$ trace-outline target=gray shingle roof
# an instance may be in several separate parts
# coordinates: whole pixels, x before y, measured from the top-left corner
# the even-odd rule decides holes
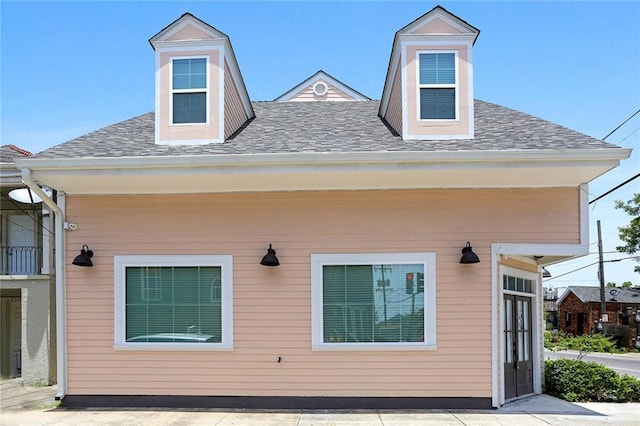
[[[558,150],[611,148],[615,146],[539,118],[491,103],[475,100],[475,138],[471,140],[404,141],[389,128],[377,115],[379,101],[340,102],[253,102],[256,117],[237,133],[224,143],[192,146],[176,146],[156,145],[154,135],[154,114],[150,113],[108,126],[38,153],[34,158],[73,158],[94,157],[98,158],[214,154],[244,154],[310,152],[441,151],[512,150],[540,149],[545,150]]]
[[[566,289],[567,292],[572,291],[583,303],[596,302],[600,302],[600,287],[580,286],[571,286]],[[640,288],[616,288],[620,293],[615,297],[615,301],[623,303],[640,303]],[[613,297],[610,293],[611,288],[605,288],[605,299],[607,302],[611,301]]]
[[[25,157],[29,157],[33,154],[14,145],[2,145],[0,148],[0,163],[14,163],[14,159],[20,157],[20,158]]]

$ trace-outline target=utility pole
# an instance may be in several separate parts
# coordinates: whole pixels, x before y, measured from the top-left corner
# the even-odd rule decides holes
[[[384,321],[387,322],[387,300],[386,296],[387,288],[390,284],[390,280],[387,278],[385,278],[385,270],[392,272],[392,268],[384,266],[383,264],[378,267],[374,267],[374,269],[380,269],[382,278],[378,280],[378,287],[382,288],[383,297]]]
[[[598,241],[599,263],[599,272],[598,272],[600,284],[600,325],[602,326],[602,330],[604,330],[604,319],[606,312],[605,287],[604,268],[603,249],[602,245],[601,226],[600,219],[597,222]]]

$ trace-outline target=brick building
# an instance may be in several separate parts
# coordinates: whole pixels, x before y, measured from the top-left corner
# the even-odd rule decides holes
[[[640,339],[638,339],[638,320],[640,316],[640,288],[605,288],[606,317],[603,326],[603,332],[619,341],[621,345],[629,347],[640,346]],[[570,286],[558,300],[559,329],[564,332],[576,335],[590,334],[599,331],[598,324],[600,317],[600,287]]]

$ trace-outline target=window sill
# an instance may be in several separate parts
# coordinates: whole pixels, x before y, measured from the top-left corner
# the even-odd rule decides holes
[[[193,123],[169,123],[169,126],[171,127],[175,127],[194,126],[205,126],[210,124],[207,122],[195,122]]]
[[[435,122],[452,123],[460,122],[460,120],[459,118],[449,119],[425,119],[419,118],[418,121],[421,122],[427,122],[431,123]]]
[[[126,343],[122,344],[116,344],[113,346],[114,350],[119,351],[172,351],[176,350],[181,351],[233,351],[234,349],[232,345],[215,344],[190,344],[180,343],[176,344],[158,343]]]
[[[312,345],[312,351],[401,351],[414,350],[433,351],[437,350],[437,345],[420,343],[415,344],[397,343],[390,343],[384,344],[374,343],[370,344],[346,343],[339,343],[335,344],[330,344]]]

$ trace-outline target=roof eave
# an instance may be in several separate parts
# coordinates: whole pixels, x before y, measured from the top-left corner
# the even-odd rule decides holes
[[[35,179],[48,186],[70,193],[130,193],[219,192],[301,190],[421,189],[428,188],[505,188],[576,187],[617,166],[620,160],[627,157],[630,150],[613,148],[594,150],[548,151],[422,152],[385,152],[248,154],[208,155],[159,157],[87,158],[73,159],[21,159],[16,162],[17,167],[30,169]]]

